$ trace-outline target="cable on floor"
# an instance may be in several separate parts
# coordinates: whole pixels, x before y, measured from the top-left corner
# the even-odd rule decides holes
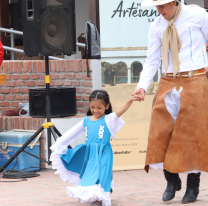
[[[0,178],[9,179],[21,179],[17,181],[0,181],[1,182],[14,182],[27,181],[26,177],[27,178],[29,178],[41,176],[35,172],[26,172],[23,170],[35,168],[42,169],[39,167],[32,167],[32,166],[19,171],[20,170],[14,170],[14,169],[18,162],[18,158],[16,157],[15,156],[16,161],[12,169],[8,170],[4,170],[2,174],[2,177]],[[12,156],[14,155],[7,154],[6,155]],[[5,153],[0,153],[1,154],[5,155]]]

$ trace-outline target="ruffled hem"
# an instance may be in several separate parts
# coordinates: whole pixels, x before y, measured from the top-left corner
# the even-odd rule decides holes
[[[109,206],[111,205],[111,201],[110,192],[105,192],[101,185],[93,185],[91,186],[85,187],[81,186],[73,187],[67,187],[67,195],[68,193],[69,197],[74,198],[78,200],[83,203],[87,203],[90,204],[95,201],[102,201],[102,205],[105,206]]]
[[[53,165],[53,169],[54,169],[58,170],[55,173],[55,174],[59,174],[60,177],[63,181],[68,182],[74,185],[74,186],[78,186],[81,179],[79,178],[79,174],[72,172],[68,171],[64,166],[60,157],[60,154],[59,154],[55,152],[51,154],[50,160],[51,160]]]
[[[67,194],[71,197],[76,199],[83,203],[88,203],[90,204],[96,200],[101,201],[103,206],[110,206],[111,204],[110,192],[105,192],[101,185],[94,185],[86,187],[80,186],[79,185],[81,179],[79,178],[79,174],[72,172],[68,171],[64,166],[60,157],[60,154],[59,154],[55,152],[51,154],[50,160],[51,160],[53,165],[53,169],[54,169],[58,170],[54,174],[58,174],[63,181],[68,182],[72,184],[77,187],[67,187]],[[114,182],[112,179],[111,184],[111,189],[114,190]]]

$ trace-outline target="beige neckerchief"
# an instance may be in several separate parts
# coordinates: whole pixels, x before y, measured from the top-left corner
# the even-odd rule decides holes
[[[176,11],[175,15],[172,19],[168,21],[168,26],[164,32],[162,40],[162,56],[163,64],[167,74],[168,66],[168,51],[170,46],[172,56],[173,66],[173,76],[175,77],[179,70],[180,69],[179,58],[178,54],[182,46],[181,43],[177,30],[174,24],[175,20],[176,21],[180,14],[182,10],[182,8],[181,4],[179,4]]]

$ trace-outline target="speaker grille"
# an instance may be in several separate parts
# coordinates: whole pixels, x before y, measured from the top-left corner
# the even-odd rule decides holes
[[[31,56],[42,56],[65,55],[71,55],[76,53],[76,37],[75,14],[75,0],[36,0],[32,1],[36,2],[32,8],[33,12],[33,19],[28,18],[28,11],[30,15],[30,9],[27,5],[28,0],[22,0],[22,8],[23,34],[24,50],[26,55]]]
[[[69,39],[69,34],[71,33],[71,29],[69,26],[68,20],[69,18],[65,11],[62,9],[58,9],[50,13],[50,10],[46,10],[43,14],[42,19],[42,24],[41,35],[42,39],[47,46],[49,48],[52,50],[62,50],[66,45]]]

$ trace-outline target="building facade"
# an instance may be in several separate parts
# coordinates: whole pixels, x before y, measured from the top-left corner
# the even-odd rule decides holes
[[[99,0],[76,0],[75,2],[76,18],[76,40],[80,35],[81,33],[85,33],[85,25],[88,20],[91,20],[97,27],[99,31],[100,24],[99,26]],[[5,1],[0,1],[0,27],[9,29],[12,28],[15,30],[22,31],[22,21],[21,17],[22,15],[21,0],[3,0]],[[4,46],[11,46],[10,41],[9,34],[6,34],[2,32],[0,32],[0,37]],[[23,37],[21,36],[15,35],[14,38],[14,43],[16,48],[24,49],[23,48]],[[77,50],[77,54],[70,57],[67,58],[69,59],[81,59],[81,52]],[[6,55],[10,53],[6,51],[5,59],[5,60],[9,60],[11,59],[11,55]],[[22,54],[15,53],[16,59],[17,60],[21,59],[22,55]],[[34,0],[29,0],[32,1],[36,1]],[[35,57],[32,59],[36,59]],[[63,57],[66,58],[68,57]]]

